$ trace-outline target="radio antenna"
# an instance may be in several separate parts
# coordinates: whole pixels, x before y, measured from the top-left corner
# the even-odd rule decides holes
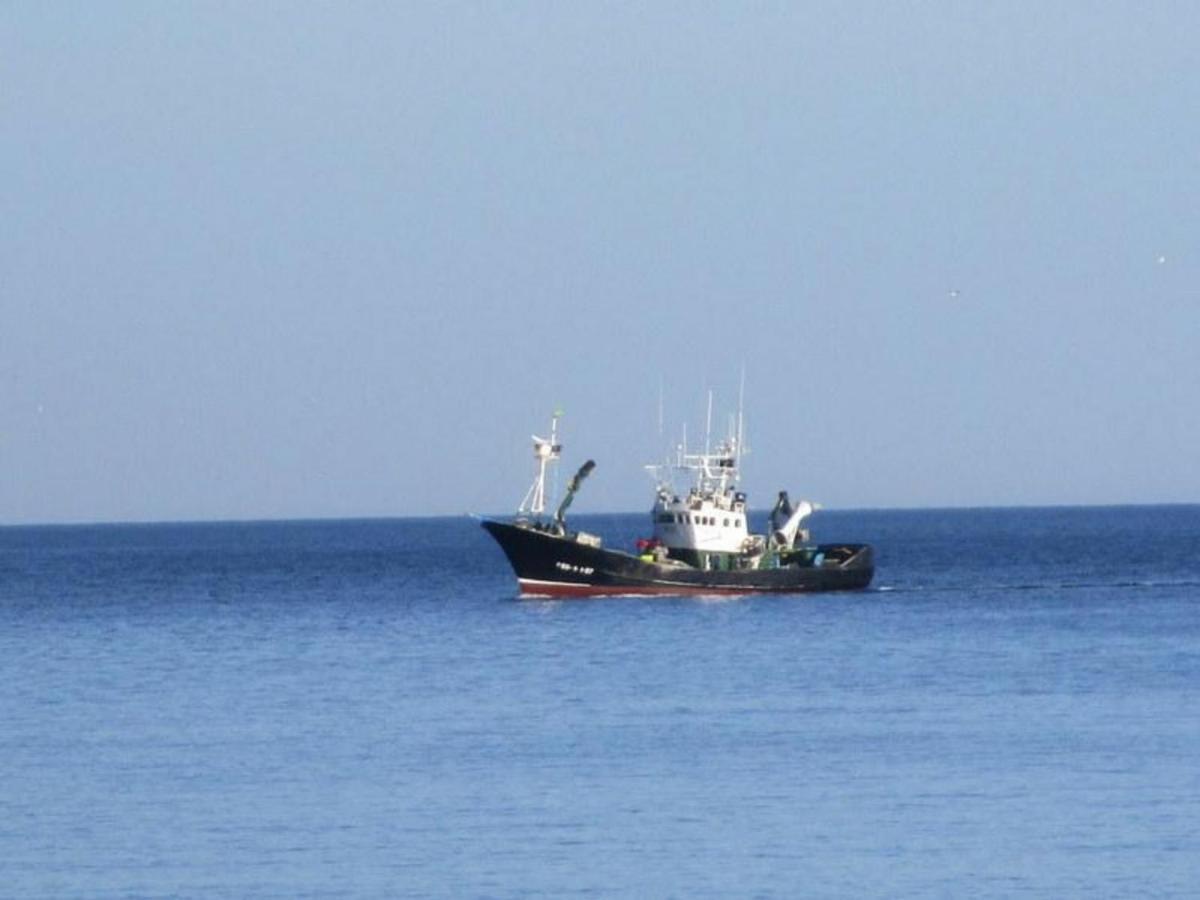
[[[743,412],[744,408],[745,372],[745,364],[743,363],[740,377],[737,422],[736,439],[736,451],[737,461],[740,471],[740,460],[743,452],[744,426]]]

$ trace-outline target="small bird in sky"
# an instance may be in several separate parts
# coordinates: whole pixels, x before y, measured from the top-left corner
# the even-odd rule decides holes
[[[952,299],[956,299],[960,297],[961,293],[959,289],[953,288],[948,292],[948,296]]]
[[[1159,254],[1156,261],[1159,265],[1166,264],[1167,258],[1165,255]]]

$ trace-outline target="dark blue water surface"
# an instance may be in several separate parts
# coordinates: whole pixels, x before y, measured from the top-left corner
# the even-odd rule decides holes
[[[1200,889],[1200,507],[819,513],[818,538],[875,542],[880,569],[870,592],[780,598],[520,601],[502,555],[470,519],[0,529],[0,896],[25,897],[565,896],[1195,896]],[[613,542],[628,542],[647,519],[643,516],[577,518]]]

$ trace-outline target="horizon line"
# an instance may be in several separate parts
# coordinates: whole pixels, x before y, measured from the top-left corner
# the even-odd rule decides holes
[[[471,518],[506,519],[515,515],[512,511],[501,513],[480,513],[466,511],[458,513],[376,515],[320,515],[285,517],[263,517],[135,519],[83,519],[77,520],[0,522],[0,529],[37,528],[72,528],[117,526],[140,527],[176,525],[269,524],[358,522],[374,522]],[[866,506],[822,508],[817,512],[848,513],[997,510],[1099,509],[1178,507],[1200,506],[1200,501],[1154,501],[1118,503],[1054,503],[1032,504],[1025,503],[912,506]],[[603,516],[649,515],[645,510],[578,512],[571,517],[576,519]],[[769,513],[769,506],[758,509],[751,509],[751,513]]]

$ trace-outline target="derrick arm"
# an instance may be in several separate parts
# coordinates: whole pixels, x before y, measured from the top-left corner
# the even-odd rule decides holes
[[[575,495],[582,483],[594,468],[596,463],[592,460],[587,460],[571,479],[567,486],[566,492],[555,514],[555,520],[561,528],[564,527],[564,520],[565,512],[571,504]]]

